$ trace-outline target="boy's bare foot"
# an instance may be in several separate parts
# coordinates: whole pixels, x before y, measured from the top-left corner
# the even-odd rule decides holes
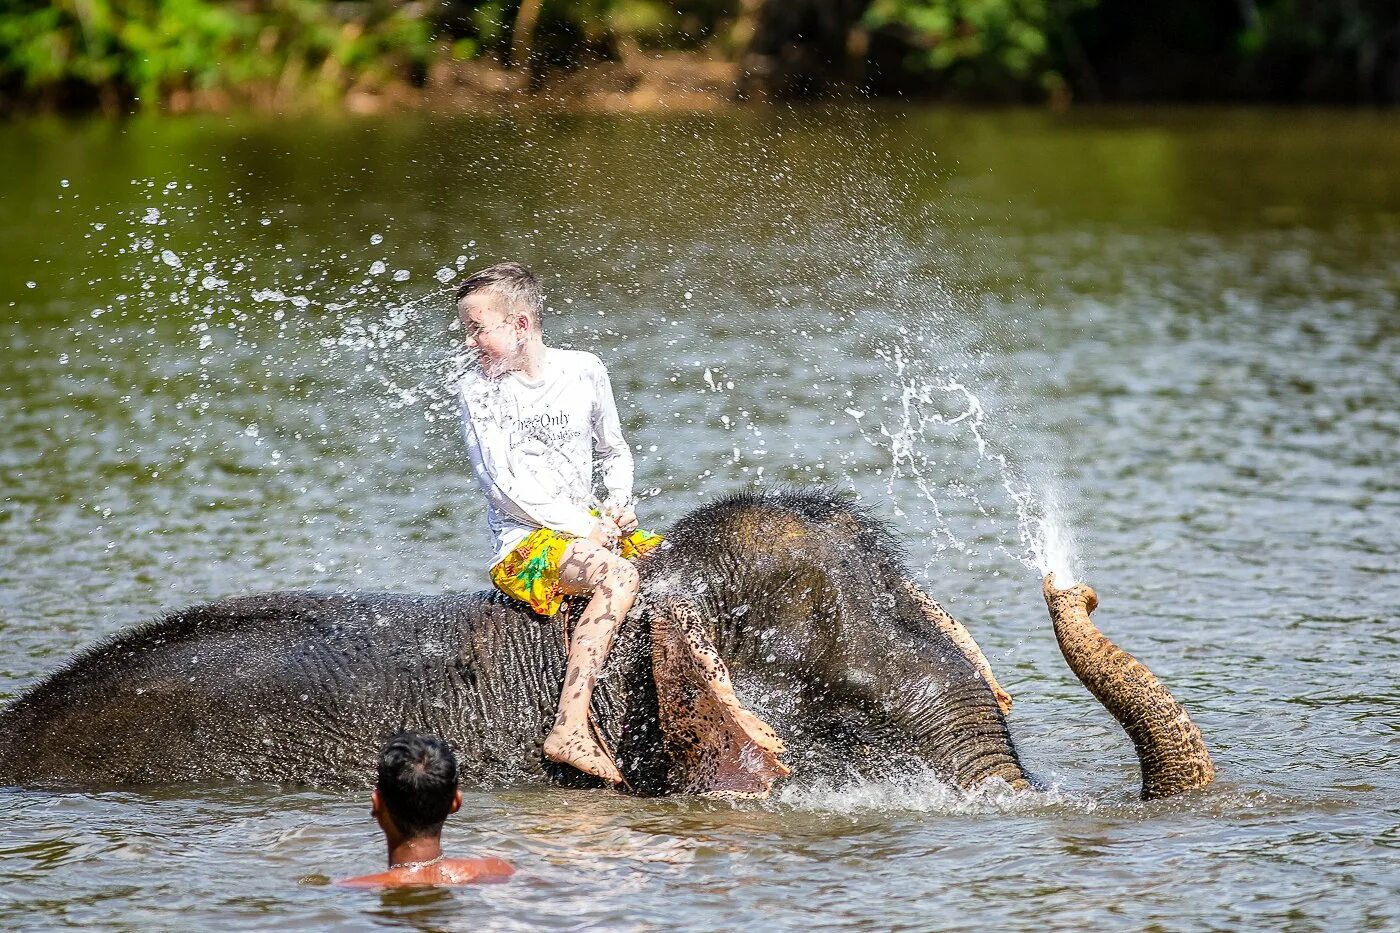
[[[546,736],[543,746],[544,756],[551,761],[569,765],[613,785],[623,782],[623,776],[611,758],[593,738],[586,725],[575,729],[557,726]]]

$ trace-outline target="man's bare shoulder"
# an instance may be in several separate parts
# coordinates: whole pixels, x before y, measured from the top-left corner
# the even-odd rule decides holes
[[[346,879],[336,883],[341,886],[363,887],[446,886],[504,880],[514,873],[513,867],[502,859],[492,857],[476,859],[442,859],[431,863],[396,867],[383,872]]]

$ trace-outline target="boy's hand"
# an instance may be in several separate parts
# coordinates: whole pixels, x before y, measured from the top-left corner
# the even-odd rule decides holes
[[[637,529],[638,523],[634,509],[630,504],[619,508],[609,509],[606,514],[614,521],[623,535],[629,534]]]
[[[594,530],[589,534],[588,539],[594,543],[610,550],[616,550],[622,533],[617,524],[612,517],[605,513],[597,517]]]

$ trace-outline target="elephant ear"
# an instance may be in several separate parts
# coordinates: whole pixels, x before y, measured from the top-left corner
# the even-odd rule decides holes
[[[775,780],[792,773],[779,759],[786,746],[767,723],[743,706],[735,692],[726,667],[707,634],[699,610],[688,600],[671,598],[653,605],[650,612],[653,671],[660,715],[660,724],[671,766],[672,792],[757,797],[767,796]]]

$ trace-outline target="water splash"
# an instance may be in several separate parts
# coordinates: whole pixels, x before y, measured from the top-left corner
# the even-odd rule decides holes
[[[1078,578],[1074,568],[1077,548],[1071,528],[1063,519],[1055,490],[1051,487],[1044,491],[1039,499],[1040,512],[1022,532],[1022,541],[1029,541],[1034,564],[1042,575],[1053,574],[1055,585],[1064,590],[1077,584]]]
[[[885,492],[894,494],[898,480],[910,480],[931,511],[932,528],[942,548],[969,554],[972,546],[950,525],[942,502],[950,496],[970,503],[981,515],[993,519],[996,508],[984,485],[970,483],[949,471],[949,458],[939,456],[940,449],[950,444],[974,450],[1014,512],[1018,549],[999,541],[997,549],[1042,576],[1053,572],[1060,587],[1074,585],[1075,541],[1062,512],[1055,487],[1048,479],[1033,483],[1024,452],[1015,455],[1010,444],[995,439],[986,407],[972,387],[971,358],[966,355],[950,364],[933,364],[904,344],[878,351],[889,367],[893,382],[899,387],[899,403],[878,426],[878,436],[868,432],[865,439],[888,452],[889,466]]]
[[[776,482],[829,483],[867,495],[882,484],[897,516],[908,516],[898,500],[928,506],[912,517],[933,548],[970,556],[986,545],[1041,573],[1054,569],[1065,579],[1073,548],[1048,484],[1031,482],[1014,428],[991,398],[973,325],[983,296],[959,293],[894,219],[890,205],[912,202],[907,192],[874,192],[863,177],[825,179],[842,192],[838,218],[805,216],[780,173],[766,172],[781,156],[755,151],[751,176],[736,183],[756,189],[750,200],[772,209],[730,216],[688,250],[574,217],[566,206],[533,218],[568,254],[587,258],[559,290],[561,311],[571,304],[564,345],[599,350],[622,372],[639,373],[666,395],[642,410],[621,390],[619,405],[644,414],[650,434],[636,435],[639,485],[665,490],[676,511],[737,486]],[[131,265],[118,297],[92,314],[125,317],[123,302],[171,309],[155,322],[168,357],[186,353],[196,384],[176,392],[175,412],[189,421],[185,447],[196,455],[215,447],[236,452],[239,468],[292,476],[294,449],[335,466],[324,479],[365,493],[338,497],[337,533],[366,523],[368,497],[398,509],[383,490],[399,475],[408,489],[437,482],[408,476],[440,468],[456,434],[457,411],[449,386],[470,361],[452,332],[449,283],[479,259],[475,239],[463,243],[454,263],[437,244],[403,244],[384,234],[301,249],[280,210],[251,212],[235,192],[225,197],[188,186],[151,192],[147,204],[94,225],[104,248],[116,243]],[[296,400],[263,417],[256,436],[238,426],[236,440],[219,434],[219,410],[242,407],[243,378],[254,393]],[[673,417],[696,428],[683,439],[697,450],[690,459],[662,441]],[[799,432],[783,430],[786,407],[806,418],[826,399],[833,414]],[[624,321],[621,334],[608,317],[644,293],[645,324]],[[531,249],[531,234],[520,230],[488,250],[493,257]],[[823,272],[794,284],[790,263],[797,254]],[[783,316],[792,326],[765,330],[757,309]],[[97,327],[75,326],[75,348],[99,334]],[[849,442],[854,433],[881,449],[880,459]],[[318,346],[319,359],[282,352]],[[289,482],[305,499],[308,475]],[[973,452],[982,473],[965,469]],[[219,234],[239,227],[237,241]],[[453,507],[474,507],[470,496]]]
[[[303,232],[281,220],[280,211],[249,212],[237,190],[223,194],[194,185],[174,186],[136,179],[142,202],[108,207],[90,226],[92,268],[82,275],[97,298],[69,322],[60,362],[73,378],[91,386],[130,384],[124,368],[142,365],[144,399],[165,399],[124,445],[122,480],[91,492],[92,510],[128,495],[144,475],[219,486],[226,504],[240,498],[298,503],[287,527],[305,550],[300,564],[318,580],[346,582],[346,571],[358,574],[396,541],[364,546],[376,519],[421,504],[396,501],[385,489],[432,463],[449,434],[455,442],[456,412],[447,386],[466,363],[442,338],[448,322],[443,274],[423,285],[372,271],[422,263],[420,257],[377,238],[367,247],[336,240],[304,245]],[[453,265],[459,270],[477,258],[466,246]],[[254,494],[239,477],[263,476]]]
[[[801,784],[784,784],[764,805],[773,808],[853,816],[869,813],[908,812],[959,815],[1018,813],[1041,810],[1051,807],[1071,807],[1088,812],[1097,808],[1097,802],[1091,797],[1066,793],[1056,785],[1046,789],[1015,789],[1001,780],[992,780],[974,789],[965,790],[941,780],[925,766],[911,768],[903,774],[878,780],[854,777],[845,780],[820,778]]]

